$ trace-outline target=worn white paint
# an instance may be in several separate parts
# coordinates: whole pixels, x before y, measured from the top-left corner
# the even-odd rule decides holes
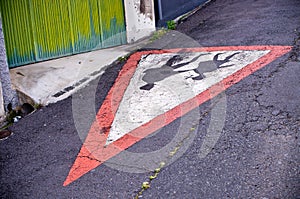
[[[156,30],[155,25],[154,3],[153,0],[126,0],[128,1],[124,1],[125,11],[126,28],[127,34],[127,42],[130,43],[134,42],[142,38],[149,36],[152,32]],[[141,8],[141,4],[143,4],[144,10],[142,14]]]
[[[167,111],[194,97],[220,81],[263,56],[267,54],[270,51],[219,51],[208,54],[204,53],[192,53],[186,54],[185,59],[177,63],[181,63],[189,61],[201,54],[204,54],[197,61],[180,68],[176,69],[176,71],[189,70],[189,71],[175,74],[155,83],[155,85],[150,91],[138,89],[142,86],[146,84],[142,79],[145,71],[151,68],[159,68],[167,62],[167,60],[174,56],[176,54],[152,54],[143,59],[139,64],[134,75],[129,84],[115,116],[109,136],[107,140],[107,144],[111,143],[140,126],[150,121],[159,115],[163,114]],[[229,62],[220,66],[230,65],[233,64],[232,66],[215,70],[210,72],[204,73],[205,78],[201,80],[193,80],[192,78],[197,76],[193,69],[197,68],[200,62],[212,61],[214,56],[219,53],[224,53],[219,56],[221,60],[237,52],[240,53],[231,58]]]
[[[5,114],[4,106],[3,99],[2,85],[0,80],[0,119],[1,121],[1,116],[4,116]]]

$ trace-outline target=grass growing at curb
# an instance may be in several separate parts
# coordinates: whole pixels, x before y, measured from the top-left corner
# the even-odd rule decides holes
[[[18,109],[20,109],[21,106],[17,106],[16,109],[14,109],[6,113],[5,117],[3,119],[0,123],[0,131],[3,130],[4,130],[11,126],[15,123],[14,120],[15,117],[17,116],[21,116],[18,112],[17,108]],[[41,109],[43,106],[42,104],[38,103],[34,103],[32,107],[33,107],[34,110],[31,112],[26,114],[26,115],[21,115],[24,117],[36,111],[37,110]]]
[[[135,195],[134,199],[138,199],[138,198],[142,197],[144,191],[145,191],[151,187],[151,182],[155,179],[157,178],[161,171],[165,166],[167,161],[171,159],[174,155],[176,155],[181,148],[184,142],[190,135],[191,134],[195,131],[198,125],[199,124],[193,124],[191,128],[189,130],[189,134],[178,143],[177,144],[174,148],[170,151],[166,160],[166,162],[162,161],[157,168],[152,171],[152,175],[149,176],[149,180],[143,182],[139,192]]]
[[[202,119],[204,119],[211,111],[217,104],[219,101],[218,99],[217,101],[212,103],[200,116],[197,121],[192,124],[189,129],[186,129],[188,132],[186,136],[180,141],[177,144],[174,148],[172,148],[167,157],[165,161],[160,162],[159,166],[153,171],[151,172],[152,174],[150,175],[148,180],[143,182],[141,187],[133,199],[137,199],[143,196],[143,192],[151,188],[151,182],[157,178],[168,161],[170,161],[172,157],[178,153],[178,152],[182,147],[186,139],[187,139],[193,134],[197,133],[198,129],[198,127],[200,124]]]
[[[9,127],[13,125],[13,123],[7,123],[1,127],[0,130],[1,131],[5,130]]]
[[[175,30],[176,28],[176,22],[173,20],[169,20],[171,21],[167,21],[167,29],[171,30]]]
[[[161,29],[160,29],[154,32],[151,38],[150,37],[150,42],[152,42],[160,38],[168,32],[168,30],[164,28],[163,28]]]
[[[129,54],[128,54],[124,56],[118,57],[117,61],[121,62],[126,61],[127,61],[131,54],[130,52]]]

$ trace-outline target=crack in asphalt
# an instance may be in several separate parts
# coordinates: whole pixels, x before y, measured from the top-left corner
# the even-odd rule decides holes
[[[294,61],[291,57],[293,52],[290,52],[289,58],[280,63],[276,65],[277,67],[268,74],[267,77],[264,77],[259,74],[254,74],[252,75],[260,78],[260,82],[255,84],[257,88],[253,89],[254,88],[247,90],[234,92],[226,96],[233,96],[237,94],[245,94],[250,92],[254,93],[250,96],[252,99],[253,103],[255,103],[259,110],[260,110],[264,113],[259,116],[255,117],[251,113],[253,104],[248,104],[246,112],[246,117],[240,129],[246,129],[248,125],[253,123],[260,124],[264,124],[256,130],[264,134],[270,131],[275,131],[276,136],[276,130],[285,130],[283,135],[287,136],[289,131],[293,132],[296,130],[296,126],[300,124],[299,120],[294,121],[289,115],[288,112],[280,110],[276,110],[274,106],[270,105],[265,106],[260,102],[258,98],[263,95],[263,88],[267,84],[262,80],[268,79],[268,84],[270,84],[271,80],[275,75],[288,65],[286,64],[290,61]],[[153,171],[155,178],[151,179],[147,181],[147,187],[142,186],[134,198],[138,198],[142,196],[143,192],[151,188],[151,182],[157,177],[160,172]],[[200,116],[199,123],[205,116],[209,114],[213,107],[212,105]],[[265,162],[262,162],[261,165],[255,165],[259,168],[263,166],[266,167],[270,167],[272,163],[265,164]],[[180,147],[183,142],[183,140],[176,149],[175,154]],[[284,124],[292,124],[296,124],[291,127]],[[191,131],[186,138],[191,135]],[[298,47],[295,48],[298,49]],[[297,137],[294,138],[297,139]]]
[[[290,60],[299,62],[300,60],[299,61],[300,57],[300,27],[296,29],[295,30],[297,37],[294,41],[293,46],[293,48],[290,54],[289,58]]]
[[[261,116],[254,117],[251,113],[253,104],[249,104],[246,112],[246,116],[245,121],[246,122],[242,123],[241,129],[246,128],[248,124],[256,123],[259,124],[264,124],[262,128],[258,129],[261,133],[265,133],[271,131],[281,130],[285,128],[281,126],[285,126],[288,130],[293,131],[297,131],[297,129],[291,129],[290,126],[285,124],[295,124],[295,126],[299,125],[300,121],[299,119],[293,119],[287,111],[278,110],[272,105],[264,105],[260,102],[259,97],[263,95],[263,87],[271,83],[273,77],[278,73],[282,71],[282,69],[286,68],[288,63],[292,61],[295,62],[299,61],[298,57],[300,52],[300,31],[297,32],[298,38],[294,41],[293,49],[290,53],[287,59],[276,65],[277,67],[273,70],[267,76],[267,83],[263,81],[264,77],[258,74],[253,74],[251,75],[261,78],[260,83],[256,84],[259,88],[233,93],[227,96],[232,96],[237,94],[246,93],[250,91],[253,93],[251,97],[253,101],[264,114],[259,115]]]
[[[97,159],[98,158],[93,158],[89,156],[78,156],[78,158],[86,158],[90,160],[96,161],[100,163],[101,163],[103,162]],[[91,152],[91,154],[92,154],[92,153]],[[80,169],[80,166],[79,167]]]
[[[186,140],[194,133],[196,133],[197,128],[201,122],[211,111],[219,102],[222,98],[219,98],[217,97],[223,94],[221,93],[217,96],[214,97],[218,100],[214,100],[210,105],[200,116],[196,122],[190,127],[189,132],[182,140],[178,142],[174,148],[169,153],[165,161],[161,162],[159,167],[153,171],[151,171],[152,173],[151,177],[150,175],[148,181],[143,182],[141,187],[137,192],[133,198],[133,199],[137,199],[141,197],[142,197],[143,192],[151,188],[151,182],[156,179],[161,171],[165,166],[172,158],[181,148],[185,141]]]

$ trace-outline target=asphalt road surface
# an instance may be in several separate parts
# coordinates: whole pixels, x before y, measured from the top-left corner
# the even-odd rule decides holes
[[[259,198],[263,199],[280,198],[300,198],[299,142],[300,120],[300,50],[300,0],[248,0],[244,1],[232,0],[215,0],[178,25],[177,31],[171,31],[145,48],[150,49],[160,49],[241,46],[291,46],[292,50],[236,83],[210,100],[203,103],[181,117],[176,118],[107,161],[94,168],[68,184],[63,186],[81,148],[98,111],[126,62],[115,63],[105,69],[105,73],[82,90],[67,99],[40,109],[16,123],[10,129],[14,134],[7,139],[0,141],[0,198],[175,198]],[[175,62],[184,63],[186,58],[181,58],[169,56],[163,68],[174,67]],[[155,82],[154,88],[144,87],[143,93],[154,89],[165,80],[149,79],[144,84]],[[207,140],[215,140],[214,144],[203,148]],[[112,93],[112,99],[117,98],[121,91]],[[191,78],[186,77],[188,82],[198,74],[192,74]],[[174,93],[179,88],[173,87],[170,92]],[[88,167],[88,159],[81,167]],[[226,60],[226,56],[222,58],[220,54],[219,60]],[[92,160],[96,165],[100,162]],[[151,58],[145,57],[144,62]],[[233,56],[230,60],[239,58]],[[220,132],[211,135],[210,132]]]

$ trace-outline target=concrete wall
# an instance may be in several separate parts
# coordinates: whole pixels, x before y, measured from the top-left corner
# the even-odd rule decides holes
[[[155,25],[154,3],[154,1],[152,0],[126,0],[125,2],[124,0],[125,12],[126,27],[127,35],[127,43],[131,43],[140,39],[144,37],[149,36],[152,32],[156,30]]]
[[[1,84],[0,101],[0,116],[4,115],[3,114],[4,108],[2,107],[7,107],[7,105],[11,102],[14,108],[17,105],[18,101],[16,93],[16,91],[12,89],[11,84],[11,82],[9,70],[7,62],[6,52],[5,48],[4,37],[2,29],[2,21],[0,16],[0,80]]]

